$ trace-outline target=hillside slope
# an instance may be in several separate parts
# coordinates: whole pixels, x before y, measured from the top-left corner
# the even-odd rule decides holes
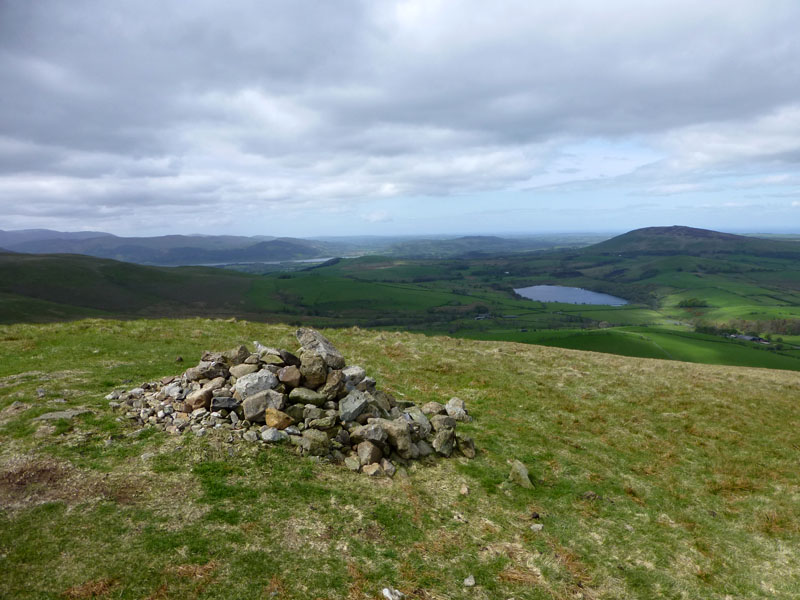
[[[383,587],[392,586],[412,598],[598,598],[796,598],[800,593],[800,475],[797,469],[797,373],[647,360],[499,342],[480,342],[354,329],[325,331],[351,364],[359,364],[395,397],[422,403],[459,396],[476,419],[462,428],[475,438],[480,454],[474,459],[435,459],[390,479],[369,479],[336,465],[299,458],[286,448],[228,443],[224,429],[201,437],[132,430],[102,399],[109,391],[181,372],[206,349],[221,350],[256,339],[270,346],[295,348],[291,327],[196,319],[183,321],[93,321],[0,327],[0,489],[0,596],[18,598],[163,598],[182,597],[379,598]],[[536,486],[531,490],[504,483],[510,458],[524,461]],[[33,420],[44,412],[83,407],[93,413],[51,423]],[[473,589],[461,582],[473,574]]]
[[[745,236],[683,226],[653,227],[637,229],[584,249],[587,254],[602,253],[620,253],[627,256],[641,254],[668,255],[680,254],[690,256],[708,256],[716,254],[748,254],[767,257],[800,258],[800,245],[794,242]]]
[[[247,307],[243,300],[253,281],[252,277],[231,271],[193,267],[169,268],[151,267],[79,255],[0,254],[0,304],[4,309],[0,315],[0,322],[12,322],[18,320],[47,320],[51,318],[69,318],[99,314],[132,316],[138,314],[161,316],[194,314],[203,315],[246,314]],[[39,310],[45,302],[54,310]]]

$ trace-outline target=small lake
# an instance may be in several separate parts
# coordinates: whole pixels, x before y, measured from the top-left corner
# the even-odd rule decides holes
[[[539,285],[522,288],[513,290],[518,294],[529,299],[542,302],[554,302],[574,304],[607,305],[614,306],[619,306],[629,304],[626,300],[610,295],[573,287],[546,285]]]

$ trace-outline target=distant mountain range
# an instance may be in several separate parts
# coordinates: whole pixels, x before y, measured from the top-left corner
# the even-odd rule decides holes
[[[79,254],[142,264],[163,265],[167,266],[270,261],[299,260],[327,256],[340,251],[347,251],[347,247],[341,244],[290,238],[227,236],[196,236],[174,235],[151,237],[121,237],[101,232],[62,232],[46,230],[0,231],[0,246],[15,252],[35,254]]]
[[[569,235],[543,235],[513,238],[505,238],[494,236],[469,236],[442,239],[424,238],[367,236],[309,239],[261,236],[201,236],[173,235],[150,237],[122,237],[102,232],[64,232],[42,229],[13,231],[0,231],[0,246],[12,252],[35,254],[78,254],[148,265],[171,266],[198,265],[216,265],[306,260],[320,258],[375,254],[398,257],[430,258],[472,257],[490,254],[506,254],[538,250],[563,246],[580,246],[601,240],[605,236]]]
[[[445,240],[366,240],[384,245],[384,253],[332,260],[266,274],[199,266],[151,266],[75,254],[0,253],[0,324],[100,317],[126,318],[211,317],[306,324],[318,327],[349,326],[412,329],[419,332],[534,343],[647,357],[800,370],[800,348],[793,347],[800,328],[800,243],[734,235],[686,227],[658,227],[633,231],[603,242],[578,248],[563,246],[540,252],[480,253],[506,247],[525,248],[501,237],[475,236]],[[623,307],[563,305],[529,301],[513,294],[516,289],[535,285],[553,285],[582,288],[623,298],[631,303]],[[263,255],[309,256],[330,240],[271,239],[236,248],[213,248],[224,240],[208,240],[204,255],[238,260]],[[195,259],[202,254],[196,249],[169,245],[193,240],[192,235],[147,239],[153,256],[180,260],[180,251]],[[776,335],[776,344],[752,352],[714,333],[719,331]],[[126,239],[104,236],[85,240],[59,240],[60,244],[115,242]],[[419,258],[385,255],[392,250],[423,255]],[[457,253],[454,257],[430,258],[429,253]]]

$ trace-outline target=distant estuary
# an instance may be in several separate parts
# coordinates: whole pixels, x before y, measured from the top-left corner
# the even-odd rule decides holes
[[[537,285],[528,287],[513,289],[516,293],[528,299],[543,302],[553,302],[573,304],[605,305],[616,306],[626,305],[629,302],[621,298],[606,294],[586,290],[582,288],[548,285]]]

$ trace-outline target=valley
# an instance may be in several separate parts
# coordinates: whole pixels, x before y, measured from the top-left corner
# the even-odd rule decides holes
[[[522,342],[662,359],[799,370],[800,358],[800,244],[794,241],[755,238],[682,227],[640,229],[588,247],[499,254],[486,253],[452,258],[395,257],[373,254],[256,275],[231,270],[200,267],[153,267],[73,255],[0,254],[0,318],[4,322],[55,320],[81,317],[210,316],[321,326],[355,326],[385,330],[402,329],[434,335]],[[576,287],[625,299],[629,304],[615,306],[533,301],[520,296],[513,290],[536,285]],[[765,342],[726,337],[731,332],[763,337]]]

